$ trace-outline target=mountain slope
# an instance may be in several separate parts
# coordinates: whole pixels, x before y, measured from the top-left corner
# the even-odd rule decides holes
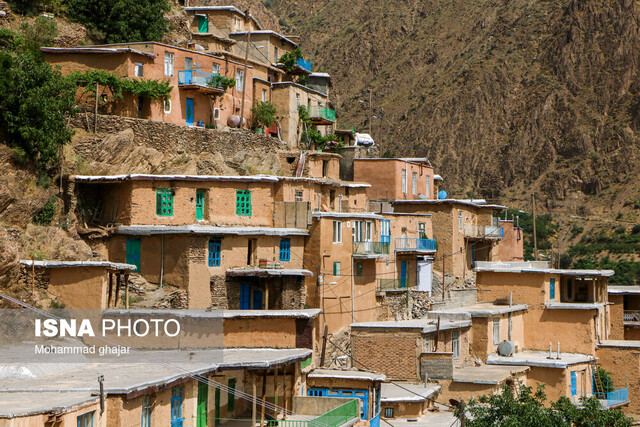
[[[511,189],[519,189],[516,198],[523,198],[522,190],[536,188],[553,201],[561,201],[576,192],[580,195],[598,193],[603,187],[625,180],[625,174],[637,175],[639,110],[638,106],[640,43],[637,3],[629,0],[495,1],[364,1],[272,0],[265,2],[277,16],[282,16],[295,33],[301,34],[306,53],[312,53],[315,68],[333,73],[339,121],[368,128],[367,89],[373,90],[374,136],[391,154],[427,155],[445,178],[446,189],[457,194],[472,191],[485,197],[505,199]]]

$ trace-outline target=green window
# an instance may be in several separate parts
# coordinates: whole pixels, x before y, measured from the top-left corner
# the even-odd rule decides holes
[[[204,216],[204,209],[205,191],[203,190],[197,190],[196,193],[196,220],[203,220]]]
[[[334,262],[333,265],[333,275],[336,276],[340,276],[340,262]]]
[[[173,216],[173,190],[167,189],[156,189],[156,214],[159,216]]]
[[[236,215],[251,216],[251,192],[248,190],[236,190]]]
[[[208,33],[208,17],[206,16],[201,15],[199,16],[198,17],[198,32],[203,33]]]

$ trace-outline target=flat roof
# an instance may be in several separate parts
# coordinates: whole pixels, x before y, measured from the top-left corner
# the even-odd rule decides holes
[[[46,53],[72,53],[70,54],[80,53],[112,54],[131,53],[136,55],[147,56],[145,57],[155,58],[154,54],[134,49],[128,48],[89,47],[41,47],[40,50]]]
[[[426,158],[358,158],[354,159],[354,163],[356,161],[398,161],[408,163],[420,164],[421,163],[429,163],[426,167],[433,168],[429,159],[425,157]],[[423,166],[425,165],[420,165]]]
[[[227,276],[246,277],[246,276],[255,277],[284,276],[296,276],[313,277],[313,273],[311,271],[304,269],[278,269],[256,268],[230,268],[226,270]]]
[[[220,350],[219,362],[214,363],[210,361],[212,350],[166,351],[134,351],[128,355],[122,355],[110,361],[69,364],[61,364],[63,369],[34,376],[32,372],[42,371],[40,363],[25,364],[16,360],[12,363],[3,363],[0,367],[10,365],[21,368],[22,377],[0,378],[0,417],[14,417],[49,412],[56,406],[70,407],[90,400],[90,395],[99,392],[97,376],[104,375],[104,388],[106,395],[126,394],[146,389],[150,387],[166,385],[178,380],[205,373],[231,369],[264,369],[308,359],[312,352],[308,349],[281,349],[259,348],[257,349],[226,349]],[[11,358],[11,349],[3,346],[2,353],[5,361]],[[50,404],[46,397],[54,397],[55,392],[61,396]],[[15,393],[19,393],[22,400],[16,402]]]
[[[330,218],[346,218],[375,219],[379,219],[381,220],[385,218],[379,214],[374,213],[370,212],[360,212],[362,213],[354,212],[334,212],[312,211],[312,217],[319,218],[329,217]]]
[[[484,208],[498,210],[504,210],[508,208],[506,206],[491,204],[481,203],[468,200],[464,199],[426,199],[408,200],[398,199],[391,202],[393,204],[431,204],[435,205],[442,204],[454,204],[468,206],[478,208]]]
[[[630,286],[613,286],[609,285],[607,290],[609,294],[640,294],[640,286],[628,285]]]
[[[423,319],[416,319],[392,321],[366,322],[356,323],[350,324],[351,328],[362,328],[385,329],[420,329],[422,333],[429,333],[436,332],[437,328],[437,319],[421,318]],[[441,319],[440,324],[440,330],[455,329],[465,328],[471,326],[471,320],[463,320]]]
[[[521,365],[533,367],[564,368],[575,364],[586,363],[596,360],[592,355],[569,353],[560,353],[560,359],[556,359],[556,352],[552,352],[552,358],[548,359],[549,353],[540,351],[524,351],[516,353],[509,357],[492,354],[488,355],[486,363],[489,365]]]
[[[466,383],[481,384],[498,385],[504,383],[504,381],[516,374],[522,373],[527,371],[531,368],[528,366],[524,366],[512,365],[508,366],[490,365],[483,365],[481,366],[475,366],[455,367],[453,371],[453,382]]]
[[[392,212],[381,212],[378,214],[385,216],[406,216],[427,217],[432,217],[432,214],[428,213],[412,213]]]
[[[331,78],[330,74],[325,72],[313,72],[308,76],[311,77],[329,78]]]
[[[233,6],[191,6],[187,7],[183,7],[184,10],[189,11],[205,10],[214,11],[218,11],[225,10],[234,12],[241,15],[241,16],[246,17],[246,14]],[[252,19],[259,29],[262,29],[262,27],[259,23],[256,18],[249,14],[249,18]]]
[[[266,175],[238,176],[206,175],[165,175],[143,174],[123,174],[121,175],[97,175],[93,176],[87,175],[77,175],[73,177],[75,181],[88,182],[101,182],[136,181],[160,180],[197,181],[227,181],[250,182],[277,182],[279,177]]]
[[[258,31],[251,31],[252,36],[255,35],[271,35],[285,42],[297,47],[298,44],[286,37],[274,31],[268,30],[260,30]],[[233,32],[228,35],[233,36],[247,35],[248,31],[240,31],[238,32]]]
[[[28,266],[32,266],[46,268],[67,268],[90,267],[98,267],[109,268],[119,270],[129,270],[133,271],[137,269],[137,266],[131,264],[121,263],[116,263],[108,261],[71,261],[49,260],[20,260],[20,264]]]
[[[276,89],[280,87],[293,86],[297,87],[305,91],[313,93],[321,96],[328,99],[328,95],[321,92],[294,82],[286,81],[288,82],[272,82],[272,89]]]
[[[521,273],[531,273],[554,274],[577,276],[593,276],[610,277],[616,273],[612,270],[578,269],[559,269],[543,267],[543,263],[529,262],[498,262],[476,261],[475,272]]]
[[[381,402],[385,403],[396,402],[423,402],[441,391],[441,386],[434,383],[421,384],[399,383],[400,382],[388,383],[386,382],[381,384],[380,397]]]
[[[597,347],[613,347],[634,348],[640,348],[640,340],[604,340],[596,344]]]
[[[449,314],[456,314],[469,313],[472,318],[480,318],[489,317],[496,315],[504,314],[522,311],[526,311],[529,307],[525,304],[499,305],[488,303],[478,303],[467,306],[447,309],[430,311],[429,314],[436,315],[440,314],[444,315]]]
[[[327,378],[350,379],[360,380],[379,381],[386,381],[386,377],[384,374],[370,371],[351,369],[346,369],[342,370],[338,369],[314,369],[307,374],[307,378]]]
[[[261,235],[284,236],[306,236],[310,233],[306,229],[288,228],[256,227],[248,227],[242,226],[238,227],[234,227],[198,225],[184,225],[180,226],[160,225],[132,225],[128,226],[118,226],[116,230],[117,234],[130,235],[156,235],[179,234],[195,234],[218,235]]]
[[[544,305],[546,309],[575,310],[595,310],[604,308],[604,303],[587,303],[565,302],[545,302]]]
[[[338,187],[361,188],[368,188],[372,186],[367,183],[361,182],[357,182],[345,181],[328,178],[297,177],[289,176],[279,176],[278,179],[282,181],[305,181],[317,183],[323,185],[328,185]]]
[[[179,318],[194,318],[217,319],[228,319],[248,317],[252,318],[257,317],[271,318],[275,317],[286,318],[314,318],[321,313],[320,309],[279,310],[239,310],[217,309],[210,310],[206,309],[107,309],[102,311],[105,314],[127,315],[136,314],[157,314],[165,316],[169,315]]]

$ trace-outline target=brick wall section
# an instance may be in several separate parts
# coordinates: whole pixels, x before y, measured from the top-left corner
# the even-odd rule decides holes
[[[453,371],[453,354],[450,352],[427,352],[420,355],[420,377],[425,382],[427,378],[434,379],[452,379]]]
[[[175,150],[185,150],[193,153],[210,152],[219,152],[227,158],[231,158],[239,151],[263,151],[271,149],[287,149],[286,144],[280,143],[277,139],[261,134],[238,130],[224,131],[177,125],[169,123],[141,119],[107,115],[98,115],[98,133],[113,134],[128,128],[132,129],[137,143],[162,151]],[[93,113],[74,115],[69,126],[93,131]],[[92,152],[92,146],[99,143],[101,139],[98,138],[94,141],[85,141],[77,147],[81,155],[85,150],[89,156]]]
[[[351,342],[353,357],[366,365],[368,369],[383,373],[390,379],[418,380],[419,376],[417,361],[419,334],[401,334],[390,331],[386,331],[378,333],[369,333],[352,329],[352,337]]]

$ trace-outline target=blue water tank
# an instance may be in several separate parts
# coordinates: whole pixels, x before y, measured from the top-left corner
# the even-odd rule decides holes
[[[446,199],[447,197],[447,192],[443,190],[440,190],[438,193],[438,198],[441,199]]]

